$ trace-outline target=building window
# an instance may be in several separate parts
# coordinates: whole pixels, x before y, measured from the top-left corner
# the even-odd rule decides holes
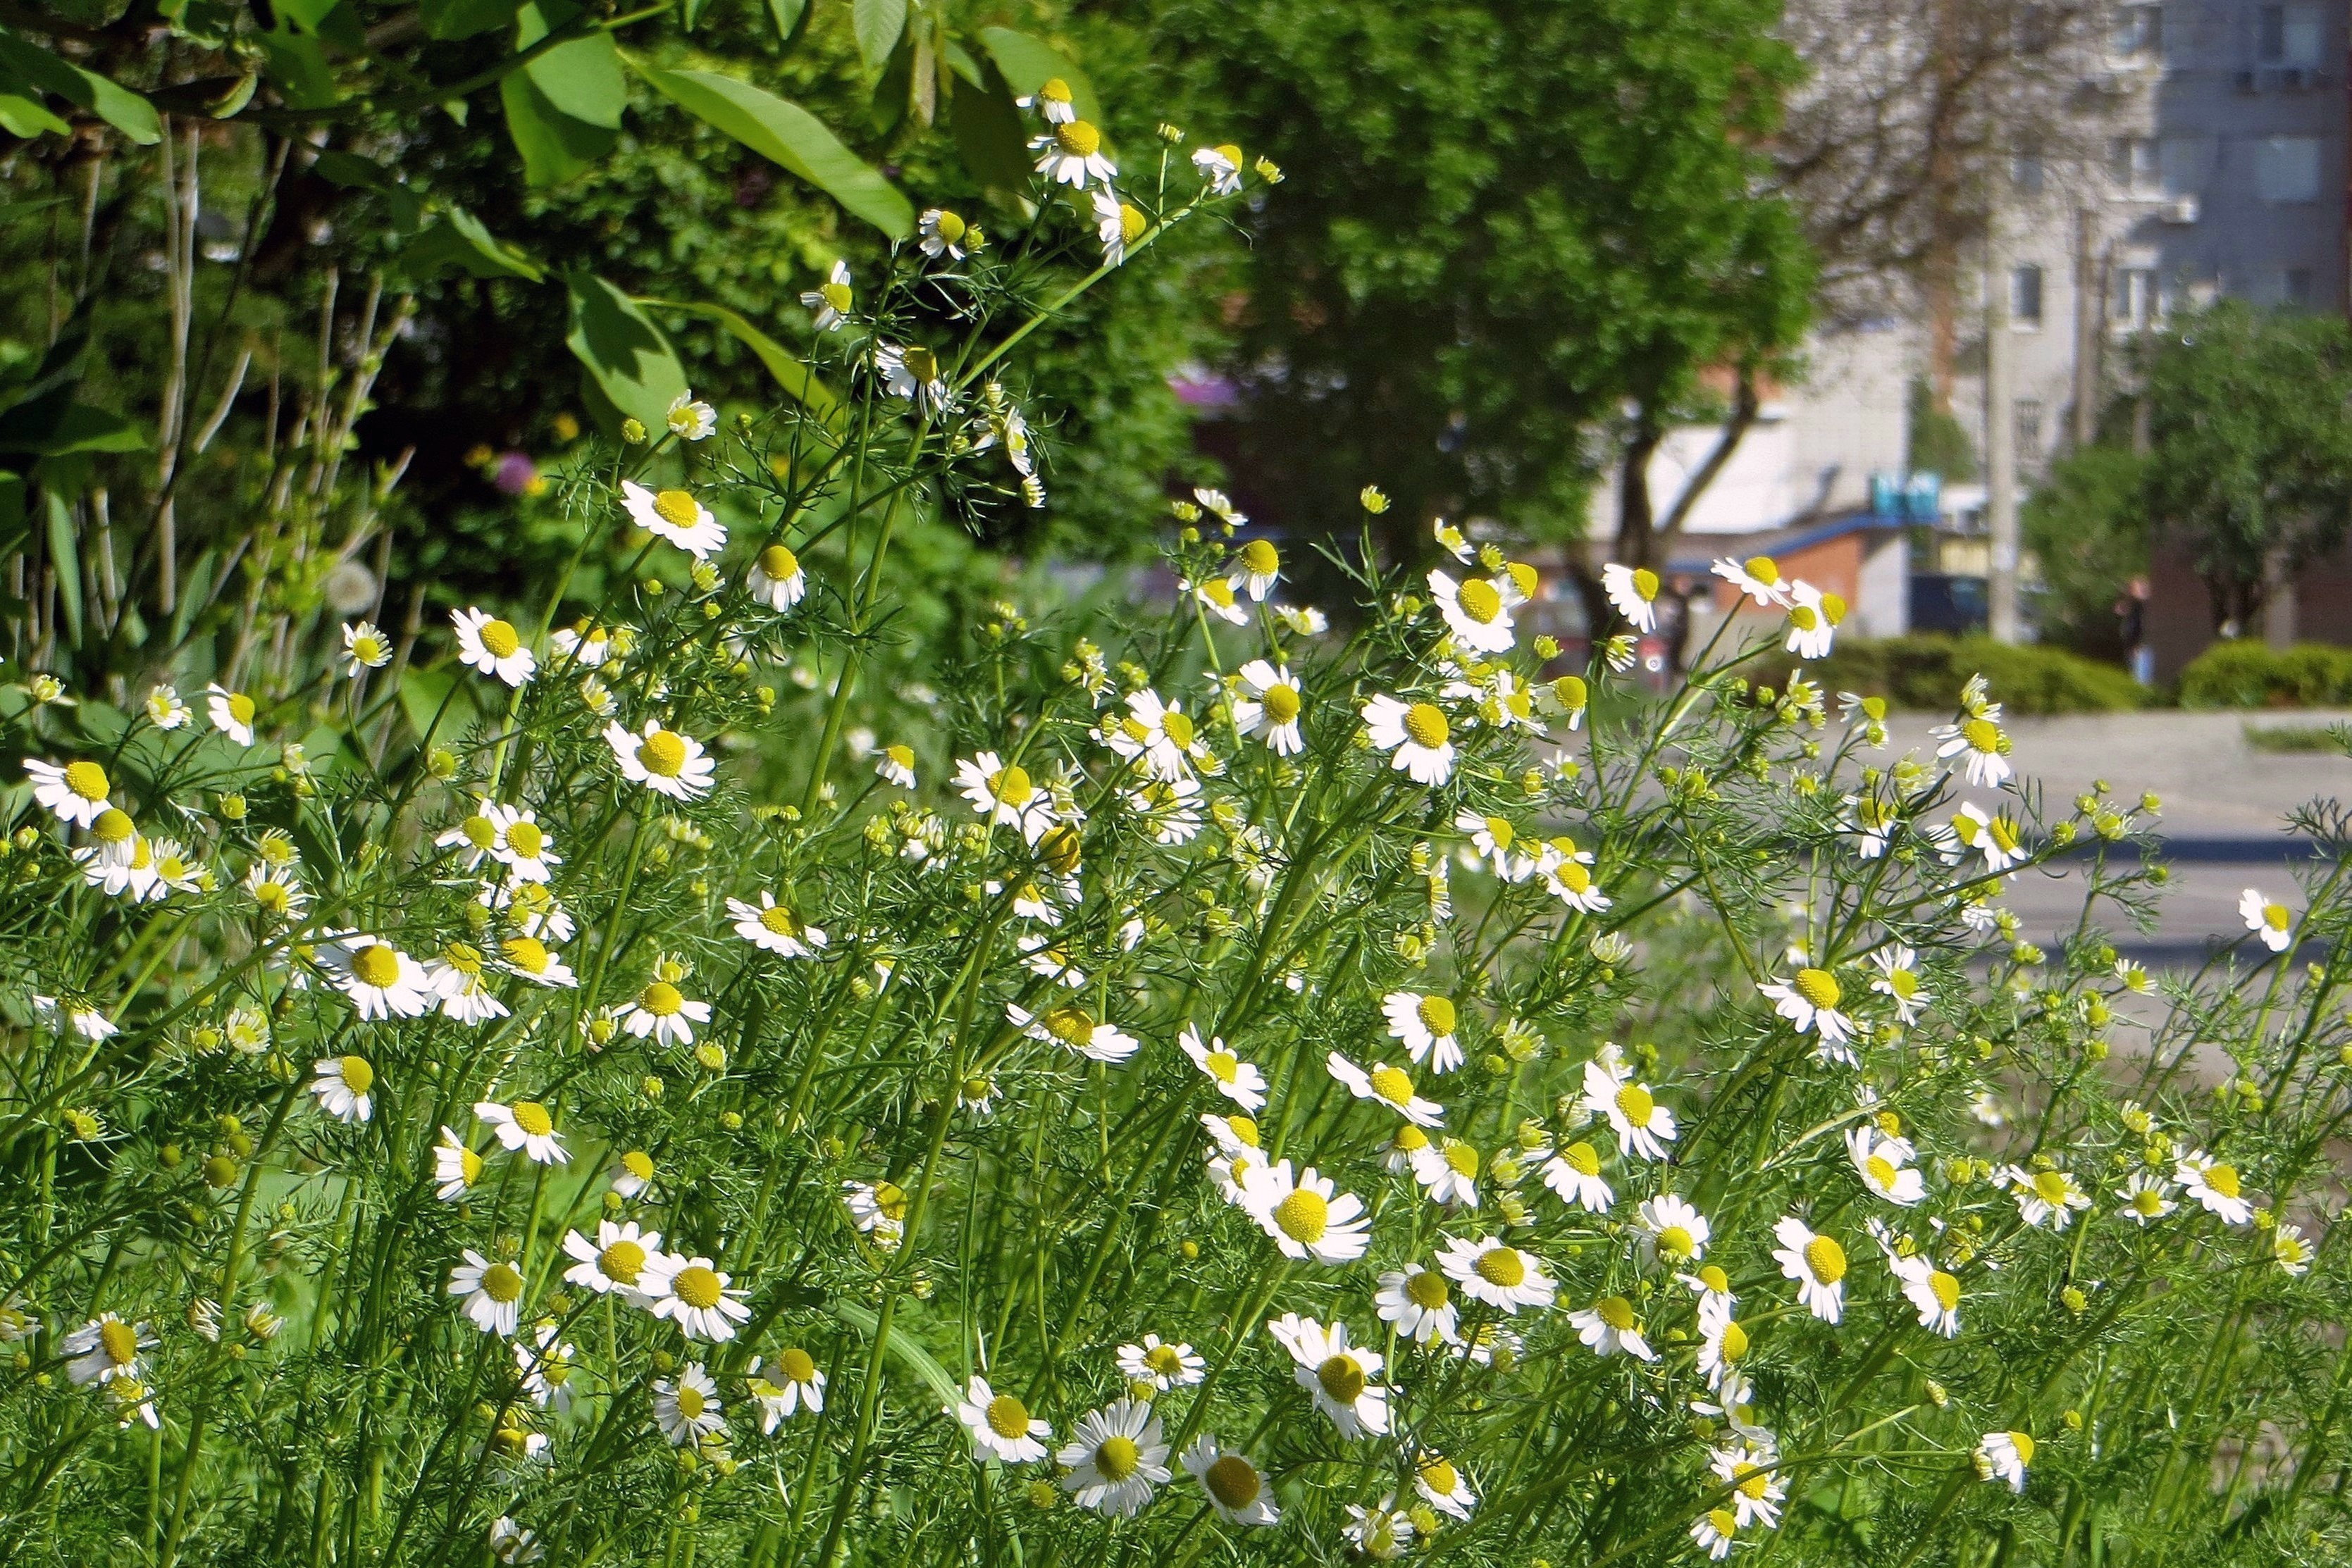
[[[2040,329],[2043,319],[2043,270],[2039,265],[2026,264],[2013,267],[2011,279],[2011,319],[2013,324],[2021,328]]]
[[[2253,45],[2256,61],[2262,65],[2310,68],[2320,65],[2323,37],[2321,9],[2316,4],[2264,4],[2255,7]]]
[[[2164,193],[2159,143],[2152,137],[2124,136],[2112,139],[2109,145],[2110,173],[2119,192],[2133,198],[2151,198]]]
[[[2156,270],[2151,267],[2119,267],[2113,273],[2109,313],[2111,322],[2119,329],[2137,329],[2150,325],[2156,318],[2158,294]]]
[[[2022,399],[2014,403],[2015,439],[2017,451],[2021,456],[2030,459],[2039,458],[2043,453],[2043,405],[2039,399]]]
[[[2314,137],[2274,137],[2258,140],[2254,144],[2256,189],[2263,201],[2279,204],[2315,203],[2320,193],[2320,141]]]
[[[2039,193],[2044,189],[2045,174],[2043,160],[2038,147],[2028,150],[2021,150],[2012,154],[2011,167],[2012,185],[2020,192],[2030,194]]]
[[[2163,11],[2159,4],[2126,4],[2116,9],[2110,36],[2110,55],[2118,60],[2139,61],[2152,59],[2160,53],[2163,38]]]
[[[2283,269],[2278,280],[2279,303],[2291,308],[2308,308],[2312,302],[2314,271],[2307,267],[2290,267]]]

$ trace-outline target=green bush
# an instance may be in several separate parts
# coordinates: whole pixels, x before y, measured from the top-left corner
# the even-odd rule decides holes
[[[2000,690],[2010,712],[2030,715],[2129,710],[2146,705],[2151,695],[2121,669],[2045,645],[2000,643],[1981,636],[1958,638],[1925,634],[1879,640],[1841,639],[1830,658],[1812,667],[1813,676],[1831,690],[1885,695],[1897,708],[1949,709],[1960,686],[1971,674],[1982,674]],[[1794,667],[1794,661],[1783,659],[1781,668]]]
[[[2352,706],[2352,649],[2304,643],[2282,653],[2252,641],[2225,641],[2210,646],[2181,673],[2181,700],[2183,706],[2202,708]]]

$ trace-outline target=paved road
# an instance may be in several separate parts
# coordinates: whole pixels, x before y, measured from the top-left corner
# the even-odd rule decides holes
[[[2152,713],[2016,719],[2009,724],[2019,774],[2040,782],[2051,818],[2065,814],[2071,799],[2102,779],[2126,801],[2151,789],[2162,799],[2160,825],[2172,871],[2157,933],[2119,944],[2145,964],[2171,966],[2199,962],[2212,939],[2242,933],[2236,904],[2247,886],[2298,906],[2301,897],[2291,867],[2310,862],[2313,850],[2284,821],[2290,810],[2318,797],[2352,801],[2352,759],[2335,754],[2260,752],[2246,743],[2247,726],[2320,726],[2352,718],[2345,713]],[[2081,876],[2029,875],[2019,878],[2004,903],[2021,917],[2029,938],[2044,944],[2075,925],[2082,894]],[[1927,732],[1937,719],[1906,714],[1890,722],[1892,747],[1933,749]],[[2112,908],[2100,918],[2111,930],[2124,924]]]

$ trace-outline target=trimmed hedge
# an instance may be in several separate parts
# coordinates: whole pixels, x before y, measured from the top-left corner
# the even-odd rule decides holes
[[[2031,715],[2130,710],[2148,705],[2155,695],[2120,668],[2042,644],[2002,644],[1982,636],[1960,637],[1923,634],[1879,640],[1840,639],[1829,659],[1809,666],[1810,676],[1829,690],[1885,695],[1895,707],[1940,712],[1955,707],[1961,686],[1970,675],[1982,673],[2008,712]],[[1795,662],[1781,654],[1770,679],[1780,683]]]
[[[2302,643],[2282,653],[2252,639],[2216,643],[2188,665],[2180,676],[2180,698],[2183,707],[2242,708],[2352,706],[2352,648]]]

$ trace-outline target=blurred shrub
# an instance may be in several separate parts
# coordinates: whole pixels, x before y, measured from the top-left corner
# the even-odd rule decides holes
[[[2210,708],[2352,706],[2352,649],[2305,643],[2280,653],[2256,642],[2238,640],[2215,643],[2182,672],[2180,697],[2183,706]]]
[[[1830,659],[1811,666],[1812,676],[1829,690],[1885,695],[1896,707],[1945,711],[1955,706],[1960,687],[1973,674],[1983,674],[1999,691],[2007,710],[2018,714],[2051,714],[2129,710],[2147,705],[2151,694],[2119,668],[2042,644],[2008,645],[1979,636],[1957,638],[1924,634],[1878,640],[1840,639]],[[1780,683],[1796,661],[1783,656],[1769,679]]]

